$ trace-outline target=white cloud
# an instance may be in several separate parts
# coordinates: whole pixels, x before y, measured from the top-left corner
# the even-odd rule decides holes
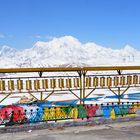
[[[0,38],[5,38],[5,35],[1,33],[0,34]]]
[[[51,40],[55,38],[54,36],[46,35],[35,35],[35,38],[40,39],[44,39]]]

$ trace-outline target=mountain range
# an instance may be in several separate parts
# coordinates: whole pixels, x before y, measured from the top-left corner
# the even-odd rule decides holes
[[[74,66],[72,67],[78,66],[82,67],[83,66],[87,66],[108,65],[112,65],[110,66],[119,65],[139,65],[140,63],[140,52],[129,45],[124,46],[122,49],[115,49],[104,47],[92,42],[82,43],[77,39],[71,36],[62,36],[64,37],[55,38],[49,41],[43,42],[44,41],[39,41],[35,43],[32,47],[28,49],[20,50],[15,49],[8,46],[2,46],[0,52],[0,67],[2,68],[6,68],[27,67],[67,67]]]

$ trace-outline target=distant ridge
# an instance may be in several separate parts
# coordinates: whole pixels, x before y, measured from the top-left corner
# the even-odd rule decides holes
[[[39,41],[35,43],[33,47],[28,49],[22,50],[17,50],[8,46],[2,46],[0,52],[0,68],[4,68],[29,67],[65,67],[88,66],[109,65],[139,65],[140,63],[140,52],[128,45],[121,49],[116,50],[98,45],[92,42],[89,42],[84,44],[82,43],[77,39],[71,36],[62,36],[64,37],[55,38],[50,41],[46,42]]]

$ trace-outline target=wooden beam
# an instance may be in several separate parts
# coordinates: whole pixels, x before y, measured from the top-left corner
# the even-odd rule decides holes
[[[140,70],[140,66],[101,66],[97,67],[58,67],[42,68],[6,68],[0,69],[0,73],[19,73],[34,72],[59,72],[70,71],[68,72],[77,71],[107,71],[122,70]]]
[[[101,66],[97,67],[85,67],[82,69],[89,71],[108,71],[121,70],[140,70],[140,66]]]
[[[0,69],[0,73],[19,73],[34,72],[56,72],[60,71],[58,72],[62,71],[60,72],[67,71],[78,71],[82,69],[78,67],[62,67],[64,68],[58,67],[51,68],[53,67],[50,68],[12,68]]]
[[[29,94],[34,98],[37,100],[38,100],[38,98],[34,96],[31,92],[28,92],[28,94]]]
[[[77,96],[71,89],[68,90],[76,97],[80,100],[83,100]]]
[[[0,104],[2,102],[9,97],[12,93],[9,93],[9,94],[4,97],[4,98],[0,100]]]
[[[92,89],[84,98],[86,98],[92,94],[96,89],[96,88]]]
[[[46,96],[42,101],[44,101],[50,97],[54,92],[54,89],[48,96],[47,94],[47,98]]]

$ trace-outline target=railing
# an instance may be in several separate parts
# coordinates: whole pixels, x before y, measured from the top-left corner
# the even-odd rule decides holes
[[[14,94],[19,94],[21,93],[30,95],[34,99],[38,101],[47,101],[49,97],[54,95],[56,93],[70,93],[71,95],[76,97],[80,102],[80,104],[85,104],[84,100],[94,93],[95,90],[102,89],[107,89],[112,93],[118,98],[118,102],[121,102],[120,97],[124,95],[130,88],[136,88],[140,87],[140,66],[103,66],[99,67],[74,67],[42,68],[26,68],[4,69],[0,69],[0,73],[3,73],[8,75],[1,76],[0,79],[0,94],[2,95],[0,99],[0,103],[1,103],[8,98]],[[13,73],[12,75],[9,73]]]

